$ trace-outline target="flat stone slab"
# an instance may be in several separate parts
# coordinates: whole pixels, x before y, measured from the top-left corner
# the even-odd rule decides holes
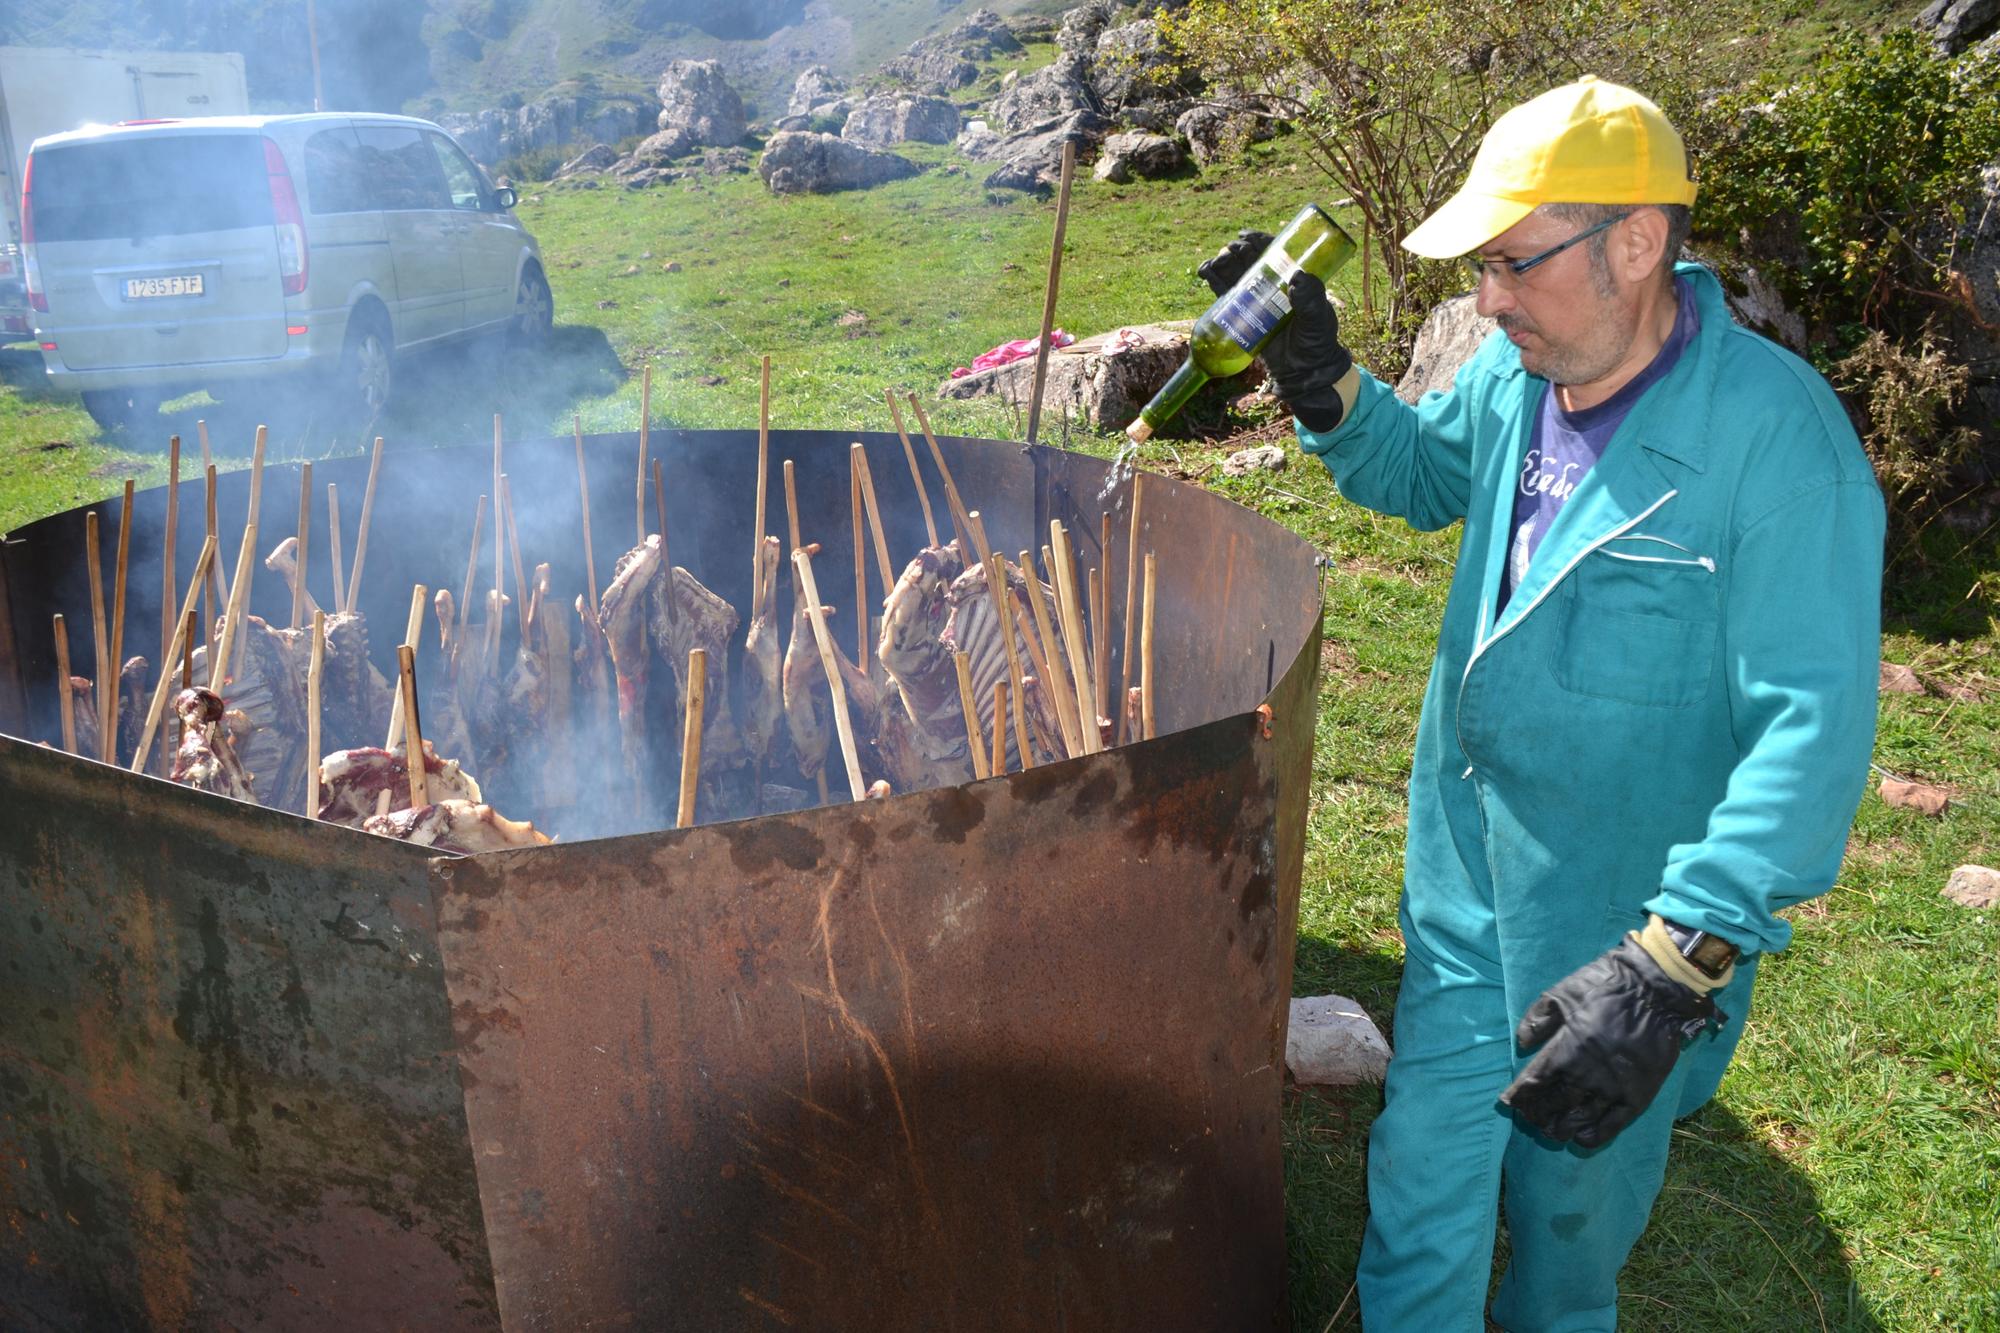
[[[1382,1082],[1391,1053],[1389,1044],[1358,1002],[1346,997],[1332,995],[1291,999],[1285,1060],[1295,1082],[1306,1085],[1335,1086]]]

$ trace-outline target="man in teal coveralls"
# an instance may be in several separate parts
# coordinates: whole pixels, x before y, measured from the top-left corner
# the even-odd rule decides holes
[[[1613,1329],[1617,1277],[1662,1184],[1672,1122],[1712,1096],[1748,1017],[1757,958],[1789,943],[1781,910],[1831,886],[1866,776],[1875,720],[1883,505],[1868,462],[1833,392],[1805,362],[1732,323],[1715,278],[1676,260],[1695,194],[1680,138],[1654,105],[1629,89],[1588,78],[1517,106],[1493,125],[1461,190],[1403,242],[1421,256],[1473,258],[1479,310],[1500,324],[1446,390],[1411,406],[1352,365],[1318,279],[1292,279],[1293,318],[1264,354],[1305,451],[1323,460],[1345,497],[1428,530],[1465,524],[1412,766],[1402,923],[1406,954],[1383,1109],[1369,1140],[1369,1218],[1357,1283],[1370,1333],[1480,1330],[1503,1196],[1513,1257],[1489,1313],[1512,1333]],[[1263,247],[1249,232],[1202,269],[1222,291]]]

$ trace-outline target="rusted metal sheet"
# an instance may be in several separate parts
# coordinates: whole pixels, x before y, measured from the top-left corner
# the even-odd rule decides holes
[[[479,1329],[498,1324],[447,1014],[424,857],[417,849],[233,802],[0,737],[0,1204],[0,1327],[11,1329],[218,1328]]]

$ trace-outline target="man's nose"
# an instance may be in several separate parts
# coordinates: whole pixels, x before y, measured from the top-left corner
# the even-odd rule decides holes
[[[1478,278],[1475,290],[1475,309],[1482,318],[1494,318],[1513,309],[1515,305],[1513,296],[1488,269]]]

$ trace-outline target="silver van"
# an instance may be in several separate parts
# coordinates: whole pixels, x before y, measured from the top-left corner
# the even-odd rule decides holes
[[[162,401],[201,388],[222,400],[233,392],[310,389],[334,431],[365,435],[391,394],[399,354],[472,336],[503,333],[532,346],[549,338],[553,303],[535,239],[512,214],[514,192],[494,185],[440,127],[401,116],[317,113],[186,119],[89,128],[37,139],[23,174],[22,249],[29,302],[51,387],[75,390],[103,429],[149,436]]]

